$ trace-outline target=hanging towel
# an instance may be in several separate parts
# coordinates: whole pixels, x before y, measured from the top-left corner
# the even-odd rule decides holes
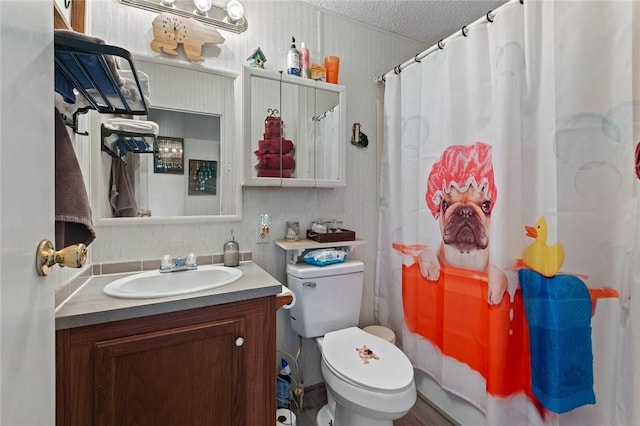
[[[126,168],[126,164],[122,158],[112,158],[110,182],[110,202],[114,217],[133,217],[137,216],[137,204],[135,198],[134,191],[130,182]]]
[[[55,232],[55,246],[60,249],[76,243],[83,243],[88,246],[94,240],[96,235],[93,227],[91,210],[81,170],[67,130],[61,116],[58,111],[54,109],[55,113]]]
[[[564,413],[586,404],[596,404],[593,388],[593,359],[591,333],[591,322],[592,304],[588,289],[581,279],[572,275],[558,275],[548,278],[530,269],[519,269],[519,279],[522,290],[526,317],[528,325],[530,340],[532,392],[548,410],[558,413]]]

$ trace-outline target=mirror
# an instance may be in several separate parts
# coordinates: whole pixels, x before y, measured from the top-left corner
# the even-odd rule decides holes
[[[344,87],[253,68],[244,68],[245,89],[243,100],[245,104],[244,112],[245,140],[246,153],[243,159],[245,163],[245,185],[267,186],[334,187],[344,185],[345,125]],[[281,119],[280,128],[275,129],[271,123],[275,117]]]
[[[341,133],[341,112],[339,102],[339,94],[328,90],[317,89],[315,93],[315,115],[312,120],[314,124],[315,142],[316,180],[339,180],[341,176],[340,173],[340,145],[343,136]]]
[[[148,59],[135,59],[136,70],[148,76],[150,100],[148,115],[139,118],[157,123],[159,131],[152,153],[127,153],[125,157],[127,173],[135,194],[139,217],[115,218],[110,201],[110,181],[112,157],[101,151],[100,131],[102,122],[111,116],[93,114],[91,119],[92,151],[92,175],[92,209],[99,224],[122,224],[124,220],[136,223],[154,223],[172,221],[220,221],[240,219],[241,188],[237,174],[239,161],[238,146],[234,143],[235,131],[234,108],[234,76],[209,70],[195,69],[187,65],[176,66]]]

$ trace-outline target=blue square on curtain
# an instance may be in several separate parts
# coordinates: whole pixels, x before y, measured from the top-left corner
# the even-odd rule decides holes
[[[532,392],[548,410],[558,413],[564,413],[587,404],[596,404],[593,388],[593,359],[591,333],[591,324],[592,304],[588,289],[581,279],[572,275],[558,275],[548,278],[530,269],[520,269],[518,273],[523,296],[525,312],[529,331],[530,345]]]

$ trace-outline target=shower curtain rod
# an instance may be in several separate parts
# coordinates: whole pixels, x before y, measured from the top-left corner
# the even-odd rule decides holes
[[[392,70],[373,79],[377,83],[384,83],[386,75],[392,73],[399,74],[402,70],[415,63],[419,63],[424,58],[435,51],[444,49],[445,45],[452,39],[461,35],[467,37],[470,28],[485,22],[491,23],[500,9],[510,3],[518,1],[521,5],[525,0],[511,0],[494,10],[490,10],[486,15],[467,25],[463,26],[459,33],[457,32],[444,39],[442,39],[436,44],[424,51],[417,54],[412,58],[399,65],[395,66]]]

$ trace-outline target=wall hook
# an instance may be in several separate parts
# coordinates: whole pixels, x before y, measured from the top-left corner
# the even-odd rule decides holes
[[[352,127],[352,131],[351,144],[361,149],[366,149],[368,146],[368,138],[365,134],[360,131],[361,125],[360,123],[354,123]]]

